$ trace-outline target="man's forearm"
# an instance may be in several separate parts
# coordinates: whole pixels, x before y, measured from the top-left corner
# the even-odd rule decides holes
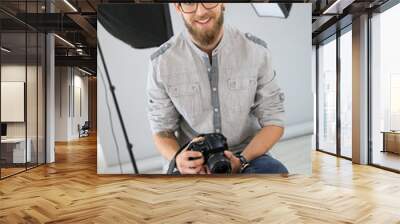
[[[168,160],[172,160],[173,157],[180,147],[174,134],[172,131],[164,131],[154,134],[153,137],[154,141],[157,148],[164,157]]]
[[[242,153],[243,156],[249,161],[254,159],[264,154],[270,150],[275,143],[279,141],[279,140],[283,134],[284,128],[277,126],[269,125],[271,126],[266,126],[261,129],[251,141],[247,146]]]

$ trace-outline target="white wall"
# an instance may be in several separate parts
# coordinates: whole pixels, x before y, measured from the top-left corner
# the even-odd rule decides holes
[[[55,70],[56,75],[55,76],[55,133],[55,141],[66,141],[68,138],[68,132],[67,128],[68,128],[67,122],[68,112],[68,98],[69,98],[68,94],[69,76],[67,75],[68,71],[68,67],[56,67]]]
[[[79,138],[78,124],[83,125],[84,122],[88,120],[88,80],[87,76],[83,76],[84,74],[75,68],[69,67],[56,67],[55,72],[56,73],[55,82],[55,141],[67,141]],[[79,113],[79,108],[76,106],[79,105],[78,90],[80,89],[81,93],[80,102],[82,113]]]
[[[313,103],[311,69],[311,4],[294,4],[289,19],[258,17],[250,4],[235,4],[231,3],[226,6],[225,22],[234,26],[245,32],[250,32],[266,41],[272,53],[274,66],[278,75],[278,80],[286,95],[287,126],[285,134],[286,139],[313,133]],[[149,56],[155,49],[146,49],[142,50],[134,49],[111,36],[98,22],[98,35],[112,81],[116,87],[116,93],[131,142],[133,142],[135,155],[138,160],[139,169],[143,171],[155,169],[160,169],[163,161],[156,150],[152,141],[146,114],[146,97],[145,90]],[[98,58],[98,173],[119,173],[117,146],[120,154],[120,160],[124,165],[124,172],[133,172],[129,163],[129,158],[110,92],[103,81],[105,76],[100,57]],[[183,28],[183,23],[180,17],[171,6],[171,14],[174,34]],[[309,146],[294,150],[301,150],[307,161],[311,162],[310,156],[311,140],[309,138]],[[311,173],[310,165],[309,168],[299,172],[294,166],[291,172]],[[108,99],[110,110],[106,107]],[[114,129],[115,140],[112,138]]]
[[[41,66],[37,67],[36,66],[14,63],[6,63],[1,66],[1,78],[2,82],[23,82],[26,87],[26,96],[22,97],[22,102],[13,102],[21,104],[18,108],[7,107],[2,103],[3,107],[1,107],[2,113],[11,113],[22,114],[22,121],[18,122],[7,122],[7,138],[19,138],[27,136],[31,145],[29,147],[31,148],[33,161],[36,162],[36,158],[39,158],[40,163],[44,163],[44,144],[45,146],[44,137],[45,132],[44,127],[45,124],[43,111],[44,107],[44,94],[45,90],[43,88],[44,84],[43,80],[44,76]],[[24,95],[25,91],[23,86],[19,93]],[[2,95],[2,98],[7,98],[7,95]],[[26,111],[26,119],[23,117]],[[2,88],[2,94],[5,94]]]
[[[24,82],[26,85],[26,71],[31,71],[32,71],[33,67],[32,66],[28,66],[17,64],[7,64],[1,66],[1,81],[4,82]],[[7,133],[10,138],[10,136],[17,137],[21,137],[25,136],[25,126],[26,126],[24,121],[20,122],[8,122]],[[2,115],[4,112],[9,110],[9,108],[3,108],[2,106],[1,111],[2,109]],[[23,107],[21,108],[24,115],[24,105]],[[2,96],[2,98],[6,97],[8,96]],[[28,72],[28,75],[32,73]],[[21,119],[24,120],[25,118]]]
[[[74,96],[72,96],[74,99],[74,107],[71,109],[76,111],[72,114],[71,127],[72,127],[71,131],[71,134],[72,138],[77,138],[79,137],[79,133],[77,128],[78,124],[81,126],[83,125],[85,121],[88,121],[88,76],[81,76],[84,74],[77,70],[75,70],[74,76],[74,80],[73,84],[74,88]],[[79,90],[80,92],[79,94],[78,92]],[[80,93],[80,97],[79,96]]]
[[[36,135],[37,127],[37,116],[36,112],[37,106],[37,90],[36,86],[37,82],[36,77],[36,66],[28,66],[17,64],[6,64],[1,66],[1,82],[23,82],[27,85],[26,90],[26,100],[27,107],[26,105],[27,120],[20,122],[7,122],[7,133],[8,137],[24,137],[26,133],[25,126],[27,126],[27,136],[29,137],[34,134]],[[2,112],[4,110],[9,113],[10,108],[1,108]],[[21,109],[24,114],[24,106]],[[2,96],[3,98],[8,96]],[[21,111],[17,112],[20,113]]]

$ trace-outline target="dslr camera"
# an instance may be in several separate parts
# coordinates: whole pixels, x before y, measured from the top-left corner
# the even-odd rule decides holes
[[[201,152],[204,158],[204,162],[208,167],[211,173],[216,174],[226,174],[231,173],[231,165],[230,160],[225,157],[224,152],[226,150],[228,150],[227,140],[222,134],[218,133],[212,133],[208,134],[203,134],[198,136],[204,138],[200,141],[189,143],[188,150],[196,151]],[[198,158],[190,158],[192,161]]]

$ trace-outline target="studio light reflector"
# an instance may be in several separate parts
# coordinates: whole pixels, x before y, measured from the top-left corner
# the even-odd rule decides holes
[[[168,4],[132,4],[127,3],[123,4],[102,4],[98,5],[98,20],[107,31],[115,37],[137,49],[142,49],[154,47],[158,47],[165,42],[171,37],[173,36],[172,24]]]
[[[287,18],[289,15],[292,4],[288,3],[252,3],[252,5],[255,10],[257,15],[261,17],[268,17]]]

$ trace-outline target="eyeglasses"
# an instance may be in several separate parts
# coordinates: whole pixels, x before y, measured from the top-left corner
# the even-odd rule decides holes
[[[181,9],[184,13],[193,13],[197,11],[199,3],[179,3],[179,5]],[[218,6],[219,3],[201,3],[204,8],[210,10],[208,9],[212,9]]]

